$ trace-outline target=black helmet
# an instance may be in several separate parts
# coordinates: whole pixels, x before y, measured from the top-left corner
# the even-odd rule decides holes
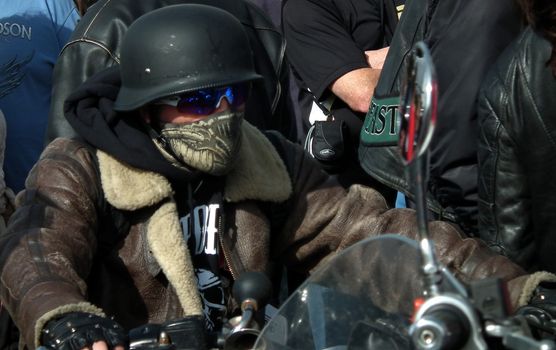
[[[129,111],[163,97],[203,88],[221,86],[250,81],[261,78],[255,71],[248,37],[239,21],[233,15],[219,8],[197,4],[182,4],[164,7],[150,12],[137,19],[129,28],[122,42],[120,67],[122,84],[113,108],[118,111]]]

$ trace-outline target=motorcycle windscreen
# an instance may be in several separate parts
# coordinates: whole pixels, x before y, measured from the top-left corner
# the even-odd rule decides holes
[[[408,330],[410,319],[414,311],[414,301],[422,296],[423,289],[420,254],[416,242],[401,236],[388,234],[364,240],[346,249],[318,269],[290,296],[263,330],[254,349],[385,349],[410,349]]]

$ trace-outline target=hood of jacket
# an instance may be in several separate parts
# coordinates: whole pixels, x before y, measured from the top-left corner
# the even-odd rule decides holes
[[[65,103],[64,109],[66,118],[78,135],[88,143],[97,148],[136,168],[157,172],[172,180],[190,179],[192,175],[188,172],[173,166],[162,156],[143,127],[140,117],[137,112],[123,113],[115,112],[112,108],[120,88],[121,82],[119,67],[115,66],[94,75],[69,96]]]

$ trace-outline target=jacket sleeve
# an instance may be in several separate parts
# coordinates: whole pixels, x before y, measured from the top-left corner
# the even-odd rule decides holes
[[[64,137],[68,138],[76,136],[75,132],[64,117],[64,102],[72,92],[90,77],[96,73],[112,66],[118,64],[116,57],[106,48],[97,41],[71,40],[63,49],[57,60],[53,73],[51,105],[49,113],[46,140],[46,144],[58,137]]]
[[[96,233],[100,193],[99,179],[95,170],[93,156],[78,144],[68,140],[58,139],[47,148],[31,172],[26,183],[26,189],[17,196],[17,209],[11,218],[6,236],[0,238],[0,271],[1,275],[0,296],[21,332],[24,340],[29,348],[36,348],[42,327],[48,319],[62,313],[74,311],[83,311],[102,315],[101,310],[86,302],[87,287],[86,280],[92,265],[97,244]]]
[[[479,168],[479,237],[495,250],[525,267],[534,253],[533,249],[530,219],[530,207],[528,182],[523,165],[517,153],[519,146],[507,128],[506,121],[516,119],[513,103],[509,99],[509,95],[497,74],[492,74],[485,82],[482,88],[479,99],[479,120],[480,128],[478,154]],[[510,72],[503,74],[518,74],[510,68]]]
[[[376,190],[358,185],[353,186],[346,192],[333,178],[326,175],[312,159],[304,154],[302,150],[292,145],[290,152],[295,156],[288,160],[288,169],[292,169],[293,195],[291,199],[290,216],[284,226],[280,241],[272,245],[273,255],[283,257],[288,266],[301,272],[314,270],[318,263],[330,257],[336,252],[347,247],[364,238],[376,236],[386,233],[396,233],[418,241],[418,235],[415,211],[408,209],[389,209],[383,197]],[[431,237],[435,244],[437,255],[441,263],[449,268],[463,282],[489,277],[499,277],[507,281],[526,274],[521,268],[511,262],[507,258],[493,252],[481,240],[469,238],[463,239],[459,231],[447,222],[434,221],[429,224]],[[517,305],[522,289],[521,284],[512,291],[512,302]]]

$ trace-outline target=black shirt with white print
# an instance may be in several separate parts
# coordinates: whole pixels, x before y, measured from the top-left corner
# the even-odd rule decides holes
[[[222,187],[217,179],[208,179],[176,191],[176,198],[182,231],[190,252],[198,284],[198,288],[203,305],[203,310],[205,317],[205,327],[207,331],[217,331],[221,329],[222,323],[226,308],[226,291],[222,284],[226,279],[220,268],[219,228],[222,221]]]

